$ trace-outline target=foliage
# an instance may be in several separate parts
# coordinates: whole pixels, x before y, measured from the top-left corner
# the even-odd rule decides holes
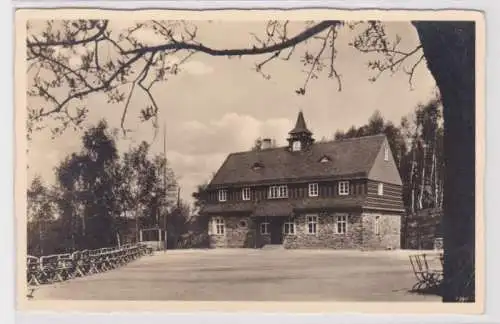
[[[52,191],[46,187],[40,176],[36,176],[32,181],[30,186],[27,191],[27,207],[28,229],[28,253],[41,255],[46,251],[45,247],[42,243],[44,239],[48,236],[50,237],[50,229],[52,222],[53,224],[55,206],[52,197]]]
[[[205,196],[207,185],[208,187],[208,182],[205,182],[197,186],[197,190],[191,194],[194,199],[194,207],[195,211],[198,211],[202,209],[207,200],[207,197]]]
[[[50,238],[50,244],[57,244],[47,249],[53,251],[58,250],[93,249],[117,244],[118,237],[129,235],[131,220],[135,220],[136,228],[134,236],[137,236],[137,225],[145,226],[160,225],[160,217],[168,212],[168,208],[172,206],[177,184],[172,170],[167,167],[165,158],[158,156],[149,157],[149,145],[143,142],[137,147],[132,148],[120,157],[117,151],[114,136],[109,130],[106,122],[102,121],[95,126],[88,129],[82,137],[82,151],[67,156],[55,170],[57,183],[53,190],[46,189],[39,177],[34,179],[28,191],[29,239],[33,242],[30,246],[40,245],[44,241],[42,231],[45,225],[51,228],[58,228],[56,238]],[[35,239],[35,229],[40,229],[39,237]],[[123,237],[120,243],[125,243]],[[45,224],[39,225],[42,220]]]
[[[298,56],[304,65],[305,81],[294,92],[299,95],[304,95],[310,82],[324,75],[336,81],[338,90],[342,88],[341,76],[335,64],[337,55],[336,41],[341,30],[352,31],[355,35],[350,45],[362,52],[380,54],[371,60],[368,67],[376,74],[370,79],[375,80],[385,71],[395,72],[404,68],[409,77],[410,84],[416,67],[424,61],[421,45],[411,49],[402,48],[399,36],[393,40],[386,34],[384,24],[378,21],[363,22],[359,21],[346,22],[342,21],[295,22],[271,20],[267,22],[263,36],[253,35],[254,41],[246,48],[218,49],[200,42],[196,23],[184,21],[132,21],[128,27],[114,27],[114,22],[106,20],[51,20],[39,22],[31,20],[27,27],[26,47],[29,64],[27,73],[33,77],[28,86],[28,96],[36,99],[36,105],[28,106],[28,136],[35,130],[45,127],[47,119],[55,119],[59,121],[52,131],[59,135],[68,127],[80,127],[88,114],[88,109],[79,104],[94,93],[106,94],[109,103],[122,105],[121,129],[127,133],[125,119],[131,99],[137,92],[145,94],[148,100],[138,117],[143,121],[151,121],[156,128],[159,108],[151,90],[175,76],[182,71],[182,67],[194,54],[201,53],[206,55],[227,57],[256,56],[259,60],[255,65],[255,70],[268,80],[272,76],[265,72],[266,65],[278,60],[288,61],[293,56]],[[158,40],[146,40],[142,37],[145,33],[154,35]]]
[[[430,208],[442,208],[443,200],[444,168],[443,141],[443,128],[440,99],[433,99],[426,104],[417,106],[411,120],[403,116],[399,126],[395,126],[392,122],[386,121],[378,110],[372,115],[367,124],[357,128],[353,126],[345,132],[339,130],[334,134],[335,139],[341,139],[373,135],[383,133],[387,136],[389,144],[393,153],[395,162],[398,168],[403,181],[403,199],[407,211],[412,214],[419,210]]]

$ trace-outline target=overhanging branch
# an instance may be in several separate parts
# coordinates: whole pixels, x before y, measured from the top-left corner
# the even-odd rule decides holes
[[[205,46],[202,44],[198,44],[179,42],[171,43],[155,46],[140,48],[123,52],[124,55],[135,54],[143,54],[153,52],[178,49],[176,50],[191,50],[201,52],[213,56],[232,56],[255,55],[270,53],[292,47],[325,30],[331,27],[342,23],[339,21],[323,21],[305,30],[301,33],[289,39],[271,46],[233,49],[216,49]]]

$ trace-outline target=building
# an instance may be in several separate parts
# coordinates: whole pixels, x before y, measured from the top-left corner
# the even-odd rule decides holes
[[[295,127],[289,132],[288,145],[284,147],[272,148],[269,140],[264,140],[261,149],[230,154],[214,176],[205,193],[206,203],[201,213],[209,217],[210,247],[238,247],[259,248],[269,244],[282,244],[286,248],[381,249],[400,249],[400,238],[401,216],[404,211],[402,197],[402,182],[385,135],[377,135],[315,144],[312,132],[308,129],[302,112],[300,112]]]

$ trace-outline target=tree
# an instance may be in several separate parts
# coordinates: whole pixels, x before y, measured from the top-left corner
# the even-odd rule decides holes
[[[176,199],[177,183],[173,171],[167,167],[167,161],[162,157],[158,155],[151,158],[149,150],[150,148],[149,143],[143,142],[135,148],[131,148],[129,152],[124,153],[119,173],[122,180],[120,186],[118,195],[121,203],[121,214],[127,216],[133,216],[136,224],[136,239],[138,240],[139,227],[141,223],[147,226],[158,226],[163,227],[164,223],[163,216],[167,213],[167,209],[173,205]],[[139,222],[141,218],[144,222]]]
[[[36,253],[40,255],[44,255],[44,241],[46,234],[46,228],[49,223],[55,219],[54,214],[54,206],[51,197],[51,192],[44,184],[40,176],[36,176],[32,181],[30,186],[27,191],[27,203],[28,227],[28,252],[32,254]]]
[[[381,113],[377,109],[369,119],[367,124],[363,125],[358,128],[351,126],[345,133],[341,130],[337,130],[334,135],[335,140],[382,134],[386,134],[387,138],[395,159],[396,165],[400,166],[402,160],[406,152],[406,144],[400,129],[391,122],[389,121],[385,121]]]
[[[191,194],[194,199],[194,205],[195,211],[198,211],[202,209],[205,204],[207,200],[206,194],[206,189],[208,186],[208,182],[205,182],[197,186],[197,190]]]
[[[58,188],[60,193],[59,206],[68,235],[67,240],[72,249],[83,248],[95,248],[114,245],[116,236],[116,230],[114,220],[119,210],[114,188],[116,181],[113,171],[116,167],[119,158],[114,139],[108,131],[108,127],[105,121],[100,121],[98,125],[87,130],[82,137],[82,150],[78,153],[74,153],[65,159],[56,169]]]
[[[256,43],[245,48],[231,49],[217,49],[197,41],[196,26],[183,22],[150,21],[137,23],[126,31],[117,35],[111,33],[109,21],[103,20],[61,21],[61,27],[51,20],[40,34],[35,35],[28,24],[27,52],[30,68],[46,70],[53,74],[50,80],[34,79],[28,91],[28,95],[43,98],[46,105],[28,108],[28,135],[47,117],[60,117],[60,124],[54,129],[56,133],[69,126],[80,125],[87,115],[87,109],[72,105],[92,93],[102,92],[107,94],[110,102],[124,102],[122,126],[125,132],[124,122],[130,95],[138,88],[149,96],[150,105],[143,110],[142,119],[155,121],[159,109],[150,90],[156,83],[178,73],[179,63],[167,64],[167,57],[173,53],[186,55],[181,64],[196,52],[214,56],[269,55],[256,65],[256,70],[269,78],[263,71],[265,65],[280,57],[286,59],[293,54],[297,45],[306,41],[320,43],[319,50],[313,54],[306,50],[303,54],[304,65],[308,67],[304,84],[295,93],[305,95],[309,82],[323,72],[337,81],[337,88],[341,90],[341,79],[335,65],[335,41],[340,27],[361,28],[361,32],[352,43],[355,48],[365,53],[379,53],[381,58],[370,63],[369,67],[376,72],[373,81],[384,72],[400,70],[406,60],[414,59],[407,70],[410,86],[416,66],[425,61],[439,88],[444,108],[443,113],[445,122],[444,147],[446,160],[444,205],[445,251],[445,292],[444,301],[456,301],[460,299],[474,300],[474,280],[470,280],[470,275],[474,276],[475,210],[474,190],[475,186],[475,109],[475,23],[471,21],[454,22],[413,21],[421,44],[411,51],[400,51],[398,47],[399,41],[389,41],[386,36],[383,23],[375,21],[350,23],[335,20],[308,23],[303,31],[292,36],[287,33],[288,22],[272,21],[267,24],[267,38],[256,38]],[[142,29],[150,29],[165,39],[164,43],[152,45],[142,43],[135,33]],[[80,67],[74,68],[69,65],[69,56],[76,50],[66,54],[56,49],[67,48],[74,49],[83,47]],[[100,53],[104,43],[115,51],[114,59],[102,61]],[[62,96],[56,96],[54,89],[66,88]]]
[[[368,123],[357,128],[353,126],[346,132],[339,130],[335,133],[335,138],[340,139],[372,135],[384,133],[387,137],[403,182],[403,196],[404,204],[408,213],[413,214],[419,210],[430,208],[442,208],[443,175],[444,167],[442,137],[443,133],[441,109],[441,103],[439,98],[435,98],[424,104],[419,104],[409,122],[408,115],[402,118],[398,127],[391,122],[386,122],[378,110],[371,116]]]
[[[175,248],[177,244],[176,243],[183,235],[188,233],[189,229],[190,222],[191,212],[190,206],[181,200],[179,200],[178,204],[173,207],[167,218],[167,229],[171,229],[168,232],[169,246],[173,246]]]

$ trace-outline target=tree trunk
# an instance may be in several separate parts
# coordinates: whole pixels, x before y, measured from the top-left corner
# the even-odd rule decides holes
[[[412,157],[411,167],[410,174],[410,202],[411,200],[410,208],[411,214],[414,214],[415,210],[415,198],[414,179],[415,159],[415,148],[413,148]]]
[[[417,30],[424,52],[428,67],[435,79],[440,91],[443,104],[444,130],[444,159],[445,169],[443,226],[444,230],[444,269],[443,302],[454,302],[462,300],[475,301],[475,152],[475,22],[443,22],[423,21],[413,23]]]
[[[436,158],[436,140],[435,138],[434,143],[432,157],[432,162],[431,177],[433,193],[434,197],[433,198],[434,204],[434,208],[438,208],[438,185],[437,170],[436,163],[437,165]]]
[[[139,227],[139,223],[138,214],[136,210],[135,216],[136,238],[136,242],[137,244],[140,240]]]
[[[38,222],[39,232],[39,246],[40,256],[42,256],[44,255],[43,246],[43,236],[42,225],[42,221],[40,221]]]
[[[424,142],[423,146],[422,144],[423,151],[421,171],[421,182],[420,187],[418,200],[419,206],[419,210],[423,210],[423,201],[424,191],[426,180],[425,182],[426,172],[426,159],[427,151],[426,153],[427,146],[425,142]]]

